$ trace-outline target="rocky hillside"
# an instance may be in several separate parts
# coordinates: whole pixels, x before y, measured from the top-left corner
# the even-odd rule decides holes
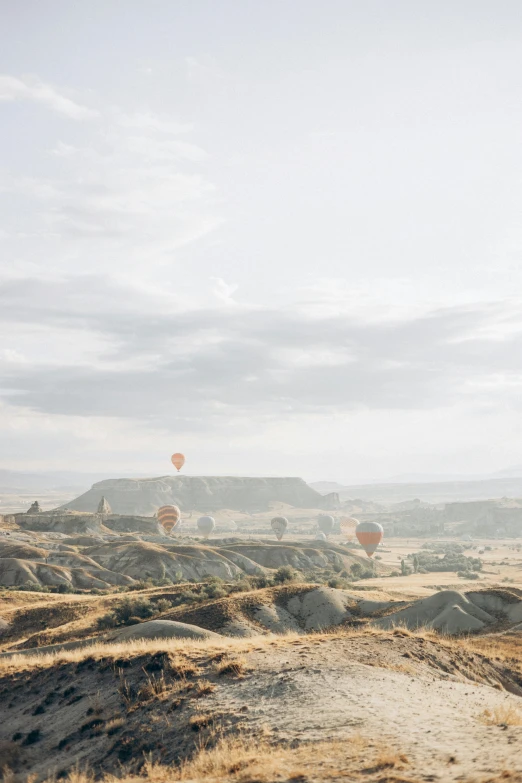
[[[178,505],[184,513],[196,509],[202,512],[209,512],[221,509],[230,509],[254,513],[269,509],[271,503],[278,502],[300,508],[335,509],[339,504],[339,497],[334,493],[323,495],[311,488],[300,478],[199,477],[184,476],[168,476],[157,478],[129,479],[112,479],[95,483],[90,490],[67,504],[68,509],[84,512],[95,512],[103,496],[108,502],[114,514],[153,515],[161,505],[172,504]]]
[[[245,545],[240,541],[218,542],[208,545],[187,541],[177,543],[165,537],[154,542],[122,537],[104,540],[91,537],[65,538],[54,541],[35,540],[36,546],[26,541],[18,540],[13,536],[0,538],[0,588],[32,584],[38,586],[86,589],[128,585],[143,579],[200,580],[210,577],[233,581],[244,576],[264,576],[283,566],[289,566],[304,573],[348,572],[355,563],[366,569],[365,559],[350,551],[326,542],[301,543],[291,542],[284,544],[252,541]],[[377,573],[387,573],[390,569],[377,562],[373,565]]]
[[[11,771],[8,780],[66,780],[84,783],[111,775],[125,783],[229,781],[365,781],[369,783],[412,783],[416,781],[512,783],[520,782],[520,701],[516,683],[520,675],[520,653],[513,644],[504,651],[497,646],[492,659],[469,639],[459,641],[373,629],[369,632],[346,628],[329,633],[266,635],[245,638],[149,639],[62,652],[58,655],[0,660],[0,762]]]

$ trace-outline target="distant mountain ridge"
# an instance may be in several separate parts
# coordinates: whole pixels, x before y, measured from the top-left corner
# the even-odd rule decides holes
[[[505,497],[522,497],[522,476],[475,480],[427,482],[384,482],[341,486],[337,484],[335,490],[342,501],[353,499],[369,500],[384,503],[397,503],[417,498],[423,501],[434,504],[458,501],[484,500]],[[314,482],[309,485],[319,492],[332,491],[333,482]]]

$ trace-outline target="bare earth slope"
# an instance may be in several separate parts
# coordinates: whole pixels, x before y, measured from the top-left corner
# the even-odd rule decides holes
[[[144,541],[131,537],[115,537],[110,540],[94,540],[90,538],[59,539],[60,543],[38,539],[38,546],[12,539],[0,541],[0,584],[7,587],[31,584],[49,586],[68,585],[77,588],[105,588],[115,585],[128,585],[140,579],[200,580],[213,576],[226,580],[237,578],[244,574],[262,576],[283,565],[287,565],[310,572],[315,570],[336,567],[348,570],[355,562],[367,566],[360,556],[329,542],[292,542],[284,543],[251,541],[247,544],[215,541],[204,544],[186,539],[157,536],[154,541]],[[390,569],[376,562],[375,567],[377,573],[386,573]]]
[[[518,714],[522,698],[501,688],[512,687],[520,672],[504,659],[500,664],[472,650],[401,632],[374,631],[362,633],[254,638],[249,640],[153,641],[105,650],[86,650],[55,657],[4,662],[0,683],[0,749],[16,773],[61,776],[75,764],[92,767],[96,773],[142,769],[147,755],[166,766],[197,753],[197,746],[213,746],[219,736],[240,736],[244,747],[265,735],[274,753],[281,747],[318,747],[308,758],[307,769],[291,779],[384,781],[451,780],[487,780],[509,769],[512,780],[522,769],[520,747],[522,728],[493,717]],[[229,771],[218,779],[251,780],[287,780],[288,776],[250,776],[229,762]],[[175,780],[175,775],[157,770],[150,780]],[[338,745],[314,745],[338,739]]]
[[[129,594],[62,596],[34,599],[37,594],[25,593],[27,606],[12,600],[21,594],[6,592],[4,601],[0,601],[0,615],[5,622],[0,634],[0,657],[21,651],[28,652],[35,648],[43,652],[50,646],[57,651],[57,645],[92,644],[111,637],[98,624],[99,618],[130,600],[146,600],[153,608],[151,619],[192,625],[202,630],[230,637],[251,637],[263,634],[306,634],[312,631],[324,631],[338,627],[351,628],[366,626],[370,629],[419,628],[425,631],[438,631],[459,638],[473,632],[475,640],[495,640],[494,644],[501,645],[505,637],[515,639],[522,648],[518,619],[522,613],[522,601],[516,591],[496,589],[467,592],[442,591],[429,598],[409,602],[392,600],[387,594],[354,589],[338,589],[325,586],[295,583],[290,585],[233,593],[218,599],[198,598],[193,585],[182,584],[168,587],[146,589]],[[132,616],[126,624],[133,628],[132,636],[150,638],[149,626]],[[188,588],[192,597],[179,603]],[[490,606],[491,615],[480,608],[479,604]]]

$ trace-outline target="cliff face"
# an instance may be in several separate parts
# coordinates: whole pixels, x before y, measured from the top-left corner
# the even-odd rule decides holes
[[[185,512],[193,510],[209,512],[225,508],[241,511],[254,512],[268,510],[270,502],[282,502],[300,508],[312,508],[332,510],[338,507],[339,499],[336,493],[324,496],[315,491],[299,478],[194,477],[186,476],[170,476],[158,478],[105,480],[94,484],[90,490],[67,504],[67,508],[77,511],[96,511],[102,497],[106,498],[114,514],[153,515],[161,505],[176,504]]]

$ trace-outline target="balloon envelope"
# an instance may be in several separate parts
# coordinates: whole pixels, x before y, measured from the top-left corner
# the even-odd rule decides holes
[[[334,518],[329,515],[320,515],[318,519],[318,526],[320,531],[326,536],[330,534],[333,528],[334,524]]]
[[[180,470],[183,466],[185,462],[185,458],[183,454],[179,453],[176,453],[172,455],[171,460],[172,464],[175,466],[179,473]]]
[[[375,522],[369,521],[366,521],[358,523],[356,530],[356,537],[364,549],[368,557],[372,557],[383,537],[383,529],[381,525]]]
[[[348,540],[353,540],[355,536],[357,526],[360,522],[358,520],[352,517],[342,517],[339,522],[341,534]]]
[[[271,526],[278,540],[281,540],[287,528],[288,524],[288,520],[284,517],[279,516],[272,519],[271,522]]]
[[[319,531],[318,531],[315,536],[315,540],[317,540],[326,541],[326,536],[323,532]]]
[[[157,517],[160,523],[168,534],[175,528],[180,525],[181,513],[179,508],[174,505],[167,505],[159,508],[157,512]]]
[[[197,529],[201,532],[206,539],[215,528],[215,520],[210,516],[204,516],[199,518],[197,522]]]

